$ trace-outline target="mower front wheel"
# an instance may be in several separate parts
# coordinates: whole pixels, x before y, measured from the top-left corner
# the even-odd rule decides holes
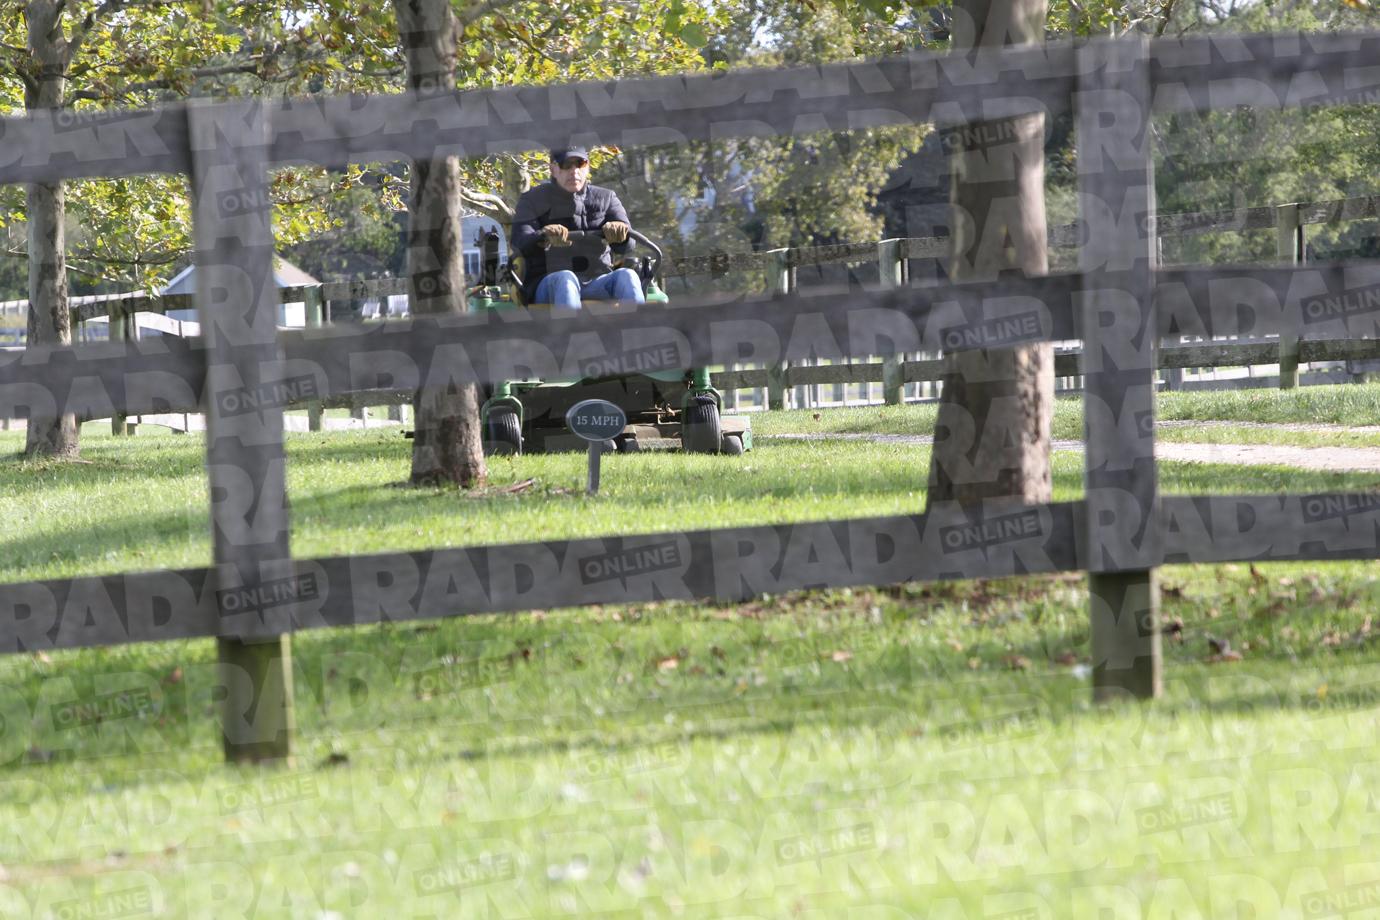
[[[745,450],[741,436],[736,434],[727,434],[723,436],[722,449],[723,454],[731,456],[738,456],[744,454]]]
[[[522,454],[522,442],[521,427],[517,412],[508,407],[501,406],[490,409],[485,426],[484,437],[485,453],[491,455]]]
[[[682,437],[683,449],[690,453],[719,453],[722,448],[722,438],[720,414],[717,402],[710,396],[694,396],[685,409],[682,424]]]

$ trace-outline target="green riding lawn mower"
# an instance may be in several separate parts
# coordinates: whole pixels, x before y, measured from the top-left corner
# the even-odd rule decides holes
[[[566,410],[586,399],[605,399],[621,407],[629,420],[622,433],[604,443],[605,451],[682,450],[694,453],[739,455],[752,448],[751,422],[743,416],[724,416],[722,395],[712,385],[708,369],[612,373],[567,380],[508,380],[486,387],[481,413],[486,455],[586,449],[587,443],[566,429]],[[482,273],[480,283],[469,291],[470,309],[504,309],[522,306],[523,277],[516,257],[500,265],[498,233],[491,231],[480,239]],[[642,234],[632,230],[630,236],[651,253],[623,263],[638,272],[647,302],[668,302],[661,280],[663,254],[658,246]],[[609,245],[599,231],[569,231],[571,246],[565,256],[578,273],[582,265],[595,264]]]

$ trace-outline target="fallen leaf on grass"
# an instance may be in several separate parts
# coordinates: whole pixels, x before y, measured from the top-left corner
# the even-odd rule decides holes
[[[1170,636],[1175,642],[1182,642],[1184,638],[1184,623],[1181,617],[1176,616],[1168,620],[1162,625],[1161,630],[1162,635]]]
[[[836,663],[840,663],[848,661],[853,658],[853,654],[851,651],[843,650],[835,650],[830,656],[831,660]]]
[[[183,673],[181,667],[176,667],[163,679],[163,683],[168,684],[179,684],[183,679]]]
[[[1072,651],[1065,651],[1054,659],[1054,663],[1065,666],[1073,666],[1079,664],[1079,657]]]
[[[1007,668],[1011,670],[1018,670],[1023,671],[1028,669],[1030,665],[1030,661],[1027,657],[1020,655],[1009,655],[1004,658],[1003,661]]]
[[[1243,659],[1242,654],[1232,649],[1229,640],[1208,637],[1208,641],[1212,654],[1206,659],[1207,663],[1237,662]]]
[[[657,661],[657,666],[658,670],[663,671],[674,670],[678,668],[679,664],[679,659],[675,657],[667,657]]]

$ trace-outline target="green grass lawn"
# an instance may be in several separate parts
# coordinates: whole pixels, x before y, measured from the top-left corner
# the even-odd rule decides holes
[[[584,496],[585,456],[577,453],[498,458],[489,463],[490,487],[475,495],[452,489],[420,490],[400,487],[409,471],[410,445],[395,428],[286,436],[293,554],[303,558],[482,544],[910,513],[923,510],[929,446],[848,441],[800,442],[765,440],[743,459],[653,452],[606,457],[599,497]],[[209,564],[209,517],[201,435],[151,435],[119,440],[95,425],[83,431],[83,464],[0,463],[0,519],[7,522],[0,558],[0,581],[12,581]],[[1369,490],[1380,486],[1380,476],[1296,472],[1285,468],[1161,463],[1161,488],[1168,493]],[[902,430],[923,417],[920,406],[821,413],[820,426],[860,427],[872,416],[881,430]],[[1061,452],[1054,459],[1056,501],[1078,498],[1082,489],[1082,456]],[[23,445],[18,435],[0,433],[0,456],[13,456]],[[797,427],[767,415],[753,422],[767,433]],[[518,493],[504,490],[531,481]]]
[[[1323,426],[1380,426],[1380,384],[1301,387],[1292,391],[1258,390],[1160,393],[1156,402],[1157,419],[1166,422],[1200,421]],[[932,436],[937,415],[936,404],[916,404],[901,406],[876,406],[822,410],[796,410],[752,414],[754,431],[761,434],[808,433],[878,433]],[[1198,427],[1167,426],[1158,431],[1156,437],[1169,441],[1208,443],[1261,443],[1300,446],[1339,446],[1380,447],[1380,432],[1258,430],[1244,426],[1215,425]],[[1057,440],[1081,440],[1084,435],[1081,396],[1064,396],[1056,400],[1052,431]]]
[[[1360,903],[1376,882],[1375,737],[1380,686],[1371,619],[1380,591],[1374,564],[1173,567],[1163,570],[1168,697],[1150,706],[1089,707],[1086,582],[1077,576],[789,594],[741,605],[649,604],[302,633],[293,639],[299,744],[295,765],[266,771],[222,767],[214,711],[212,642],[195,641],[0,658],[0,917],[457,917],[642,916],[862,918],[974,917],[1327,916],[1326,904]],[[287,439],[294,550],[299,557],[918,511],[929,448],[844,442],[766,442],[745,458],[638,455],[607,458],[600,497],[580,495],[583,456],[522,457],[492,463],[494,488],[481,494],[400,488],[410,447],[394,430],[291,436]],[[200,437],[109,438],[88,427],[82,465],[0,463],[0,582],[205,563],[210,558]],[[1164,463],[1160,477],[1166,492],[1374,490],[1380,477]],[[1080,457],[1056,456],[1056,498],[1080,493]],[[892,426],[918,425],[922,407],[871,411]],[[1213,662],[1208,638],[1228,642],[1242,660]],[[788,431],[801,420],[754,416],[759,431]],[[0,453],[14,454],[20,440],[0,434]],[[499,488],[534,479],[520,494]],[[143,700],[133,715],[115,704]]]

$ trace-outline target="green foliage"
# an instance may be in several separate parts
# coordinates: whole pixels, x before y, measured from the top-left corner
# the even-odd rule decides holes
[[[1380,107],[1367,104],[1321,108],[1276,110],[1257,108],[1173,116],[1157,123],[1157,190],[1161,212],[1212,210],[1301,202],[1315,202],[1380,193]],[[1211,31],[1256,32],[1289,30],[1324,31],[1380,26],[1375,15],[1326,0],[1288,2],[1268,1],[1241,6],[1230,15],[1208,22],[1200,16],[1194,26]],[[1276,260],[1276,246],[1273,232],[1243,233],[1223,232],[1166,241],[1166,262],[1197,263]],[[1354,222],[1306,228],[1314,254],[1380,255],[1375,222]]]
[[[631,4],[615,0],[595,0],[568,6],[525,0],[501,5],[500,13],[465,24],[457,72],[457,85],[462,89],[594,80],[688,72],[704,67],[700,49],[707,34],[721,28],[726,20],[723,10],[692,0],[652,0]],[[522,190],[549,178],[548,158],[542,150],[462,162],[462,178],[469,192],[498,196],[511,208]],[[620,152],[612,147],[591,151],[596,170]],[[491,214],[471,198],[467,203]]]
[[[337,0],[174,2],[119,8],[97,17],[69,67],[67,103],[78,110],[153,104],[190,95],[229,96],[401,91],[404,66],[390,2],[354,4]],[[456,80],[461,89],[686,71],[703,63],[697,49],[717,27],[721,15],[703,4],[681,0],[651,0],[642,4],[597,0],[570,7],[517,1],[456,6],[462,29]],[[125,180],[77,182],[69,192],[69,264],[79,280],[76,290],[155,286],[177,269],[191,247],[188,199],[181,178],[140,177]],[[275,237],[286,250],[316,238],[385,255],[383,236],[397,234],[393,214],[405,207],[406,173],[393,164],[355,166],[343,175],[310,168],[279,169],[273,179]],[[7,5],[0,13],[0,111],[22,109],[26,22],[18,9]],[[514,158],[499,157],[463,164],[466,188],[514,200],[522,187],[504,188],[505,171]],[[74,0],[64,8],[65,34],[76,37],[84,15],[106,7],[95,0]],[[0,192],[0,225],[22,220],[23,195]],[[528,181],[544,178],[545,165],[540,153],[516,158]],[[617,151],[600,151],[603,160]]]
[[[327,63],[334,38],[305,27],[289,28],[281,5],[267,2],[172,2],[128,5],[74,0],[63,7],[63,37],[72,45],[64,103],[76,111],[151,105],[191,95],[232,96],[300,92],[332,80],[339,84],[364,84],[366,76],[339,72]],[[69,266],[74,274],[74,291],[155,287],[177,269],[192,245],[187,189],[183,177],[147,176],[71,183],[68,190]],[[273,179],[275,233],[281,245],[289,245],[339,224],[323,204],[340,182],[317,169],[292,168],[279,171]],[[0,106],[12,113],[22,109],[24,76],[33,69],[26,51],[27,23],[13,8],[0,19]],[[23,221],[23,195],[0,194],[0,224]],[[363,38],[353,51],[361,57],[370,47]]]
[[[1048,28],[1052,34],[1083,37],[1112,34],[1122,34],[1134,30],[1155,32],[1165,20],[1166,10],[1172,11],[1175,4],[1157,0],[1135,0],[1131,2],[1107,2],[1103,0],[1050,0],[1048,7]]]
[[[612,165],[595,176],[595,181],[616,186],[637,223],[668,243],[676,253],[698,254],[877,239],[882,223],[875,211],[876,197],[903,158],[921,144],[929,128],[916,126],[837,133],[819,133],[777,138],[749,138],[625,151],[620,165]],[[930,43],[932,3],[859,3],[848,0],[803,4],[778,0],[728,0],[715,4],[722,25],[702,49],[703,65],[715,70],[810,65],[873,57]],[[759,277],[729,276],[716,283],[735,289],[762,284]]]
[[[847,60],[921,47],[945,46],[948,6],[929,1],[650,0],[644,3],[598,0],[567,6],[512,0],[488,5],[456,4],[462,29],[456,77],[461,88]],[[390,2],[175,2],[133,6],[97,18],[69,70],[68,103],[78,109],[151,104],[192,94],[225,96],[398,91],[404,70]],[[873,239],[881,232],[874,199],[898,164],[921,143],[928,129],[916,127],[623,151],[595,150],[596,182],[615,185],[633,210],[635,222],[680,251],[733,250]],[[1173,211],[1331,198],[1373,192],[1380,162],[1373,107],[1299,113],[1238,112],[1167,119],[1158,136],[1160,208]],[[188,200],[180,177],[74,182],[69,192],[69,259],[76,291],[154,286],[179,268],[191,246]],[[396,253],[397,213],[406,208],[406,169],[400,164],[362,164],[342,174],[307,168],[282,169],[273,179],[275,232],[282,246],[322,268],[388,264]],[[1055,0],[1050,5],[1051,36],[1137,29],[1172,34],[1215,29],[1335,29],[1375,25],[1375,14],[1333,2],[1125,3]],[[468,206],[500,217],[524,188],[547,177],[543,153],[466,160],[462,166]],[[23,106],[25,23],[20,5],[0,7],[0,106],[14,112]],[[1272,257],[1272,240],[1219,234],[1176,245],[1165,253],[1172,262]],[[1072,159],[1057,151],[1050,172],[1050,220],[1072,219]],[[1368,252],[1373,228],[1356,225],[1312,232],[1321,252]],[[22,189],[0,189],[0,225],[22,226]],[[63,20],[72,36],[97,0],[72,0]],[[0,272],[0,296],[23,297],[22,271]],[[23,255],[24,239],[11,233],[7,251]]]

